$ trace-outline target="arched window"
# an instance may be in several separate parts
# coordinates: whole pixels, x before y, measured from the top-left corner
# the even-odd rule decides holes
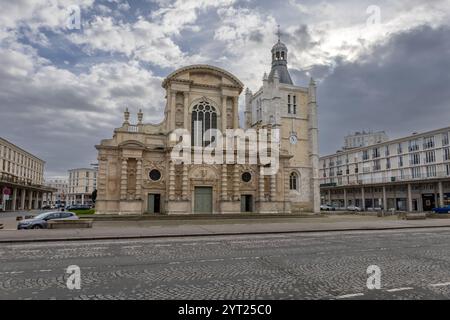
[[[210,129],[217,129],[217,113],[215,108],[206,101],[202,101],[193,107],[191,117],[191,141],[193,146],[201,146],[205,147],[211,143],[211,137],[206,137],[206,141],[203,141],[203,138],[206,131]],[[195,127],[197,123],[198,129],[197,133],[195,130],[197,128]]]
[[[298,190],[298,186],[299,182],[298,175],[296,172],[292,172],[290,175],[289,182],[290,186],[290,190]]]

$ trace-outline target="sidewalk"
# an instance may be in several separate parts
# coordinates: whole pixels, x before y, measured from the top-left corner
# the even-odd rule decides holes
[[[380,218],[363,216],[329,216],[317,218],[241,219],[211,220],[150,221],[96,221],[92,229],[20,230],[0,230],[0,243],[47,241],[99,240],[104,239],[130,239],[197,236],[278,233],[317,232],[352,231],[401,229],[416,228],[435,228],[450,227],[450,219],[404,220],[399,220],[395,217],[386,217]]]

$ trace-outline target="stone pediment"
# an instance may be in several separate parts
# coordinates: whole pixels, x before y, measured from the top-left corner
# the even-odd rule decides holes
[[[244,86],[242,82],[236,77],[232,74],[227,71],[217,67],[209,65],[192,65],[185,67],[181,68],[173,72],[163,81],[162,85],[165,89],[171,81],[188,82],[193,84],[215,86],[226,86],[238,88],[240,93],[242,91]]]
[[[145,149],[145,145],[142,143],[138,141],[132,140],[128,140],[119,144],[119,147],[123,149]]]

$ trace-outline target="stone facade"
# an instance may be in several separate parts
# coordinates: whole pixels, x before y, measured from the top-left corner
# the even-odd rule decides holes
[[[253,96],[248,89],[246,95],[246,127],[258,129],[268,129],[269,136],[274,128],[281,129],[279,169],[275,175],[262,175],[263,166],[259,162],[255,164],[189,164],[176,162],[171,159],[171,151],[176,143],[169,138],[174,129],[185,129],[191,133],[195,121],[201,117],[203,126],[207,128],[216,128],[222,131],[239,128],[238,100],[244,86],[235,76],[222,69],[207,65],[193,65],[176,70],[165,79],[162,85],[166,92],[165,119],[159,124],[143,124],[143,113],[139,111],[137,124],[130,124],[128,109],[125,113],[123,125],[115,130],[112,139],[104,140],[97,146],[99,163],[96,210],[100,214],[130,214],[153,213],[178,214],[205,213],[235,213],[248,212],[269,213],[318,212],[320,204],[318,177],[317,120],[314,82],[307,88],[281,83],[276,69],[272,80],[265,76],[262,88]],[[259,98],[264,106],[264,118],[258,119],[252,115],[253,111],[250,106],[256,104]],[[297,114],[287,114],[287,94],[296,96]],[[279,47],[278,43],[273,50]]]
[[[44,168],[45,162],[32,154],[10,142],[0,137],[0,211],[8,211],[25,210],[40,209],[43,203],[43,199],[56,191],[56,189],[49,187],[43,185]]]

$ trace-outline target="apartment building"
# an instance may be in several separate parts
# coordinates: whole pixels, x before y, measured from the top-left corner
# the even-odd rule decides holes
[[[45,198],[44,204],[51,205],[60,205],[65,206],[66,204],[67,197],[68,193],[68,180],[64,179],[52,179],[45,182],[45,185],[52,188],[56,189],[56,192],[52,193],[52,194]]]
[[[370,146],[371,145],[388,141],[389,139],[387,135],[384,131],[379,131],[375,132],[371,131],[359,131],[352,134],[345,136],[344,141],[344,149],[348,149],[362,147]]]
[[[81,168],[69,170],[68,190],[67,197],[67,204],[92,204],[92,193],[97,187],[97,169],[89,168]]]
[[[326,156],[320,158],[319,172],[321,192],[321,204],[331,204],[338,207],[346,207],[350,205],[355,205],[365,209],[375,208],[392,209],[403,211],[430,211],[433,207],[450,205],[450,147],[449,143],[450,127],[447,127],[423,133],[415,133],[409,136],[376,144],[369,146],[340,151],[334,154]]]
[[[50,187],[43,186],[44,167],[45,162],[32,154],[5,139],[0,138],[0,211],[9,211],[37,209],[41,208],[43,201],[43,197],[56,191],[56,190]]]

